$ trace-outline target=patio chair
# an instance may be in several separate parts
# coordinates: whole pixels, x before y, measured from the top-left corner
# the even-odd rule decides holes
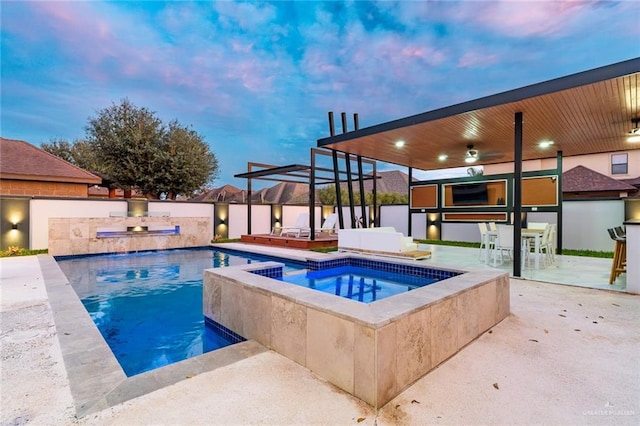
[[[326,232],[327,232],[331,234],[335,233],[335,229],[338,218],[338,214],[334,213],[328,215],[321,227],[317,232],[319,233]]]
[[[528,222],[527,227],[529,229],[540,229],[544,230],[549,224],[548,223],[540,222]]]
[[[554,225],[550,224],[547,224],[542,234],[540,244],[540,253],[536,253],[536,255],[544,256],[542,257],[544,265],[551,264],[555,262],[554,254],[553,241]]]
[[[500,259],[500,265],[504,262],[503,254],[506,252],[510,259],[513,259],[513,246],[514,230],[513,225],[499,225],[497,228],[498,235],[494,242],[493,259],[493,267],[497,266],[498,256]],[[530,256],[530,246],[528,240],[523,238],[520,248],[521,252],[521,262],[523,269]]]
[[[309,236],[310,232],[309,221],[309,213],[300,213],[294,225],[290,226],[274,227],[272,230],[271,234],[274,235],[278,233],[278,229],[280,232],[280,236],[293,236],[298,237],[305,236]]]
[[[482,259],[488,249],[493,248],[493,240],[489,238],[487,224],[483,222],[478,222],[478,225],[481,237],[480,244],[479,258]]]

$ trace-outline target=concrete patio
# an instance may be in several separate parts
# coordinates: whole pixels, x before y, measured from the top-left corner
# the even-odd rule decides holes
[[[60,344],[61,337],[54,321],[54,313],[45,285],[47,271],[42,272],[37,256],[0,259],[1,286],[2,406],[1,425],[34,424],[332,424],[626,424],[640,424],[640,374],[638,348],[640,344],[640,297],[620,292],[511,279],[511,314],[503,321],[468,345],[378,411],[322,380],[301,366],[271,351],[257,349],[244,358],[195,375],[185,375],[183,380],[78,419]],[[433,254],[444,256],[447,251],[436,247]],[[577,266],[574,275],[583,267]]]

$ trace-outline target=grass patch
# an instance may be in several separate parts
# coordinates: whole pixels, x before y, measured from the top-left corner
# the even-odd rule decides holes
[[[578,256],[588,257],[601,258],[613,258],[613,252],[598,251],[590,250],[581,250],[563,249],[562,252],[563,255]]]
[[[333,246],[331,247],[324,247],[312,248],[308,250],[310,251],[322,253],[325,253],[334,252],[338,250],[337,246]]]
[[[415,239],[414,241],[421,244],[443,245],[448,246],[452,246],[472,248],[480,248],[480,243],[473,242],[455,241],[430,240],[428,239]]]
[[[0,251],[0,257],[9,257],[26,256],[42,254],[47,254],[49,249],[39,249],[37,250],[25,249],[13,246],[11,246],[6,250]]]
[[[240,238],[230,239],[223,239],[221,238],[217,239],[215,238],[211,240],[211,243],[225,243],[240,242],[241,240]]]

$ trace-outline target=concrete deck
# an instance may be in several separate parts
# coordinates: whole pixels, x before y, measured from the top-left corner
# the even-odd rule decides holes
[[[50,299],[45,283],[52,271],[41,269],[37,256],[0,259],[1,424],[5,425],[36,424],[343,424],[387,425],[406,424],[640,424],[640,296],[617,292],[511,279],[511,315],[453,356],[378,411],[322,380],[303,367],[273,352],[256,348],[231,362],[211,363],[197,374],[184,373],[183,380],[172,380],[166,385],[77,419],[70,381],[75,380],[64,365],[61,341],[75,336],[61,331],[54,321],[62,305]]]

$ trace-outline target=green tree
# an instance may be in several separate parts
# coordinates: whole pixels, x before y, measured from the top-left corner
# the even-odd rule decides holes
[[[158,154],[159,168],[156,172],[156,177],[150,186],[142,188],[145,193],[152,194],[157,197],[164,193],[169,199],[175,199],[177,194],[191,195],[204,186],[211,183],[217,175],[218,161],[215,155],[203,141],[202,137],[193,130],[180,124],[175,120],[170,122],[163,136],[162,143],[162,150]]]
[[[122,189],[129,190],[134,187],[147,188],[152,184],[154,172],[159,169],[160,143],[162,139],[162,123],[152,112],[145,108],[138,108],[125,98],[121,103],[99,111],[97,116],[89,119],[86,129],[88,142],[92,144],[103,171]]]
[[[396,193],[383,193],[377,192],[376,197],[376,204],[408,204],[408,196]],[[336,194],[334,185],[329,185],[316,190],[316,197],[319,202],[324,205],[336,205]],[[348,205],[348,192],[346,188],[341,188],[341,200],[344,205]],[[372,192],[365,192],[365,205],[373,205],[373,196]],[[354,205],[360,205],[360,191],[353,191]]]
[[[117,187],[127,190],[138,188],[150,197],[158,198],[162,195],[173,198],[180,194],[188,195],[210,183],[217,176],[218,164],[217,159],[199,134],[174,120],[166,126],[148,108],[138,108],[127,99],[123,99],[121,103],[99,111],[95,117],[90,117],[86,129],[87,142],[99,165],[99,171],[110,178]]]
[[[91,144],[83,140],[76,139],[73,143],[60,139],[53,138],[49,143],[44,143],[40,146],[43,150],[54,155],[79,167],[94,173],[102,173],[99,162],[96,157],[96,153]]]

